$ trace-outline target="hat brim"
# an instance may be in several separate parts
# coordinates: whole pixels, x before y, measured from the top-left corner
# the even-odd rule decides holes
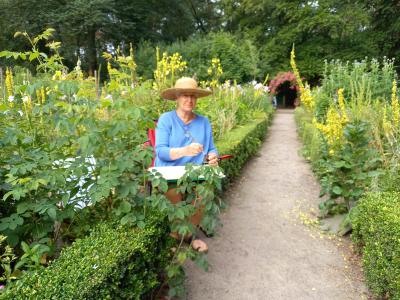
[[[178,95],[181,93],[189,93],[194,95],[198,98],[205,97],[211,94],[212,94],[212,92],[208,90],[203,89],[177,88],[170,88],[161,92],[161,97],[168,100],[176,100]]]

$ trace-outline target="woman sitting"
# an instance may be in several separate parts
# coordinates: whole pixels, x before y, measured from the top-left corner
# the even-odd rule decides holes
[[[213,141],[211,125],[208,118],[197,114],[193,112],[198,98],[210,95],[211,91],[198,88],[197,82],[191,78],[184,77],[177,80],[174,88],[167,89],[161,92],[161,96],[165,99],[177,101],[177,109],[163,114],[159,118],[156,130],[156,153],[155,166],[183,166],[188,163],[201,164],[206,161],[209,165],[218,166],[218,154]],[[183,195],[177,193],[175,188],[170,188],[165,196],[174,204],[182,201]],[[192,241],[192,246],[195,250],[202,251],[207,251],[208,247],[204,241],[197,239]],[[198,226],[201,220],[201,211],[199,210],[192,216],[191,221],[193,225]],[[173,233],[174,238],[178,238],[177,234]]]

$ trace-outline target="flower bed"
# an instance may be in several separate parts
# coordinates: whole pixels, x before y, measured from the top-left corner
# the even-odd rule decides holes
[[[335,61],[326,64],[321,86],[311,91],[300,84],[302,107],[298,108],[295,113],[300,135],[304,143],[303,154],[310,162],[321,183],[321,196],[328,196],[320,204],[321,215],[346,214],[340,227],[342,233],[349,232],[353,227],[353,238],[363,254],[363,264],[368,286],[378,296],[393,299],[400,299],[400,233],[399,205],[400,179],[399,173],[400,109],[397,88],[397,77],[392,60],[383,59],[382,64],[373,58],[352,64]],[[298,73],[292,52],[292,67]]]

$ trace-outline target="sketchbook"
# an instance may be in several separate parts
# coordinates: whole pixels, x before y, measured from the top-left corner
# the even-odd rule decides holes
[[[149,171],[153,173],[157,172],[161,174],[162,177],[168,181],[176,181],[182,177],[185,173],[185,166],[164,166],[162,167],[153,167],[149,168]],[[222,172],[218,175],[222,178],[226,177],[225,176]],[[199,179],[200,180],[202,180],[201,175]]]

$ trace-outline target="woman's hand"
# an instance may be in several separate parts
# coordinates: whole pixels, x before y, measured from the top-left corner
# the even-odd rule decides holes
[[[186,156],[195,156],[202,152],[203,150],[203,145],[202,145],[198,143],[192,143],[189,145],[184,147],[176,148],[171,148],[170,152],[170,156],[171,160],[175,160]]]
[[[217,166],[218,164],[218,158],[216,154],[214,153],[209,153],[207,156],[208,164],[212,166]]]
[[[185,156],[195,156],[202,152],[203,150],[203,145],[202,145],[198,143],[191,143],[191,144],[185,147]]]

